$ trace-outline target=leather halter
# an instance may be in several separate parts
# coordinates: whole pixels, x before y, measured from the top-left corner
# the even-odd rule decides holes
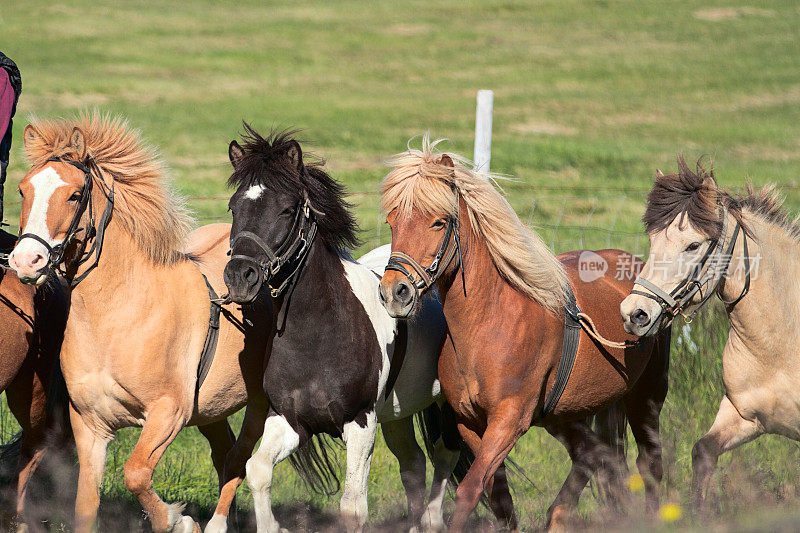
[[[458,263],[461,268],[462,284],[466,292],[466,286],[463,282],[464,273],[457,217],[451,216],[448,220],[447,227],[438,251],[429,267],[424,267],[412,257],[400,251],[392,252],[385,270],[393,270],[399,272],[409,279],[417,291],[425,292],[438,280],[457,254],[458,256]],[[455,244],[450,246],[451,236]],[[410,270],[403,265],[409,266]]]
[[[62,242],[53,246],[40,236],[32,233],[20,233],[17,243],[25,239],[32,239],[43,245],[48,252],[48,262],[41,270],[46,276],[55,271],[59,272],[69,281],[71,288],[77,286],[98,264],[103,244],[104,235],[112,214],[114,198],[114,184],[109,188],[105,185],[100,168],[89,155],[83,162],[55,157],[48,159],[49,162],[59,162],[69,164],[84,172],[84,184],[81,190],[79,204]],[[81,275],[69,280],[65,271],[59,268],[63,266],[64,255],[68,246],[73,242],[80,231],[85,231],[85,236],[81,243],[77,267],[87,263],[94,254],[94,261]],[[103,188],[107,203],[98,225],[96,227],[91,197],[94,179],[93,168],[97,174],[97,180]],[[82,217],[88,208],[89,222],[88,228],[79,227]],[[92,238],[91,247],[86,251],[87,243]]]
[[[293,226],[277,250],[273,251],[271,247],[258,235],[249,231],[241,231],[230,239],[231,252],[240,241],[247,240],[255,244],[266,257],[264,261],[248,255],[240,254],[231,254],[231,260],[236,259],[249,263],[262,273],[263,281],[269,284],[271,296],[276,299],[297,279],[317,233],[317,223],[313,216],[313,209],[307,196],[304,201],[299,205]],[[277,287],[273,287],[272,282],[275,278],[282,279]]]
[[[690,323],[700,310],[717,290],[728,270],[739,232],[743,234],[743,254],[745,265],[745,282],[741,294],[732,301],[723,301],[728,307],[736,304],[749,292],[750,282],[750,264],[746,232],[742,229],[741,224],[737,221],[728,246],[724,247],[728,224],[727,209],[723,208],[722,219],[722,230],[719,239],[714,240],[700,261],[684,279],[669,293],[663,290],[645,278],[637,277],[633,284],[643,287],[647,292],[634,289],[630,292],[657,301],[663,311],[647,333],[654,328],[661,330],[668,326],[678,314],[683,315],[687,323]],[[699,291],[701,300],[695,309],[688,315],[682,311]],[[702,288],[710,285],[710,289],[704,294]],[[717,267],[721,267],[718,278]]]

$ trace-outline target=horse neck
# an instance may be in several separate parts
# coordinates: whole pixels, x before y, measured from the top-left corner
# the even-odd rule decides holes
[[[124,306],[128,308],[136,302],[141,302],[149,298],[154,300],[163,298],[170,291],[185,291],[189,282],[183,269],[192,268],[187,260],[170,265],[155,265],[139,247],[129,233],[112,218],[106,229],[101,253],[96,267],[72,291],[73,295],[79,296],[84,303],[86,312],[102,316],[107,313],[114,302],[124,302]],[[96,257],[92,256],[76,275],[83,274],[85,268],[94,262]],[[174,283],[177,278],[181,283]],[[154,289],[148,293],[148,288]]]
[[[444,313],[449,323],[461,322],[467,324],[484,321],[485,317],[474,311],[480,309],[488,310],[497,307],[498,299],[502,302],[513,289],[500,275],[492,260],[484,239],[473,232],[466,210],[462,208],[459,215],[459,234],[462,246],[462,264],[458,265],[456,256],[447,272],[437,283],[437,289],[442,300]],[[463,270],[463,279],[460,270]]]
[[[290,311],[287,316],[294,317],[305,315],[309,312],[315,312],[317,308],[329,306],[339,292],[337,288],[343,287],[341,276],[343,272],[341,265],[341,258],[327,247],[321,238],[317,237],[312,244],[304,265],[299,275],[293,291],[291,291]],[[281,307],[286,304],[287,291],[279,303]]]
[[[750,287],[745,297],[728,310],[731,327],[731,335],[736,335],[752,354],[780,353],[787,339],[779,330],[784,328],[787,321],[792,323],[800,319],[796,305],[798,294],[796,280],[800,278],[800,261],[798,261],[796,240],[783,229],[745,212],[746,222],[754,236],[747,237],[748,253],[750,260]],[[740,231],[724,282],[719,293],[725,301],[733,301],[743,292],[745,280],[744,234]]]

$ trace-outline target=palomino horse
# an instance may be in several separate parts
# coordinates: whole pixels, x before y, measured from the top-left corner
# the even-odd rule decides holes
[[[264,372],[263,386],[270,403],[260,447],[246,465],[247,479],[254,497],[258,531],[278,531],[278,525],[271,511],[270,495],[273,467],[296,451],[294,466],[317,469],[310,478],[331,477],[326,460],[311,438],[323,432],[345,440],[348,469],[340,508],[349,530],[360,529],[367,518],[367,483],[377,424],[381,425],[387,445],[399,461],[401,477],[408,499],[409,522],[429,530],[442,530],[442,503],[448,478],[458,456],[457,446],[450,452],[440,443],[434,454],[435,472],[430,502],[425,508],[425,457],[415,439],[412,415],[434,404],[440,393],[435,364],[443,341],[445,325],[440,302],[434,297],[423,301],[420,320],[407,325],[390,318],[379,302],[379,274],[349,258],[349,249],[358,243],[356,222],[344,197],[346,190],[316,163],[304,162],[300,146],[287,132],[263,137],[245,123],[244,147],[233,141],[228,148],[233,169],[229,184],[238,187],[229,204],[233,216],[232,257],[224,272],[231,300],[248,305],[266,287],[275,300],[277,332]],[[223,527],[231,493],[224,489],[215,518]],[[368,262],[385,266],[389,253],[387,247],[369,253]],[[243,472],[240,464],[238,476],[232,477],[231,489],[240,483]],[[241,456],[245,459],[255,443],[254,438]]]
[[[15,505],[3,508],[15,510],[17,523],[21,525],[25,519],[25,499],[28,482],[43,457],[49,441],[69,437],[66,390],[58,366],[58,360],[67,314],[67,298],[61,285],[56,281],[37,293],[34,288],[23,284],[4,268],[0,267],[0,377],[0,392],[5,391],[9,407],[22,429],[22,434],[2,451],[3,458],[16,461],[14,480],[16,495]],[[8,250],[16,239],[8,233],[0,231],[0,250]],[[0,522],[0,529],[9,526]]]
[[[793,325],[800,312],[800,292],[796,286],[800,274],[800,227],[783,212],[781,200],[769,186],[756,193],[750,186],[743,197],[735,198],[718,187],[713,176],[698,163],[696,172],[690,169],[683,158],[678,158],[679,173],[667,175],[658,172],[643,219],[651,242],[650,258],[636,282],[636,290],[622,302],[621,310],[626,330],[637,335],[651,336],[670,323],[678,313],[691,318],[714,293],[725,303],[731,327],[722,356],[722,375],[726,391],[711,429],[694,445],[692,454],[693,466],[692,502],[701,508],[718,456],[766,433],[779,434],[800,441],[800,410],[797,402],[800,377],[795,370],[800,362],[796,349],[800,333]],[[781,320],[764,320],[776,316]]]
[[[574,464],[548,515],[549,527],[562,526],[593,471],[601,461],[605,448],[582,419],[622,400],[639,449],[638,466],[646,481],[647,501],[651,509],[658,505],[657,485],[662,474],[658,416],[667,391],[668,337],[647,340],[625,349],[605,347],[580,330],[576,360],[558,403],[542,417],[549,391],[553,390],[562,350],[567,286],[571,286],[581,311],[593,319],[596,329],[605,337],[620,338],[625,335],[615,309],[631,288],[631,279],[615,280],[615,272],[637,271],[641,263],[626,252],[606,249],[591,256],[606,263],[608,276],[582,278],[579,274],[580,252],[569,252],[555,258],[537,235],[523,226],[505,199],[493,188],[492,176],[473,171],[460,156],[436,153],[426,134],[421,151],[411,149],[390,159],[393,169],[384,181],[382,206],[392,229],[392,259],[380,284],[381,294],[391,315],[412,318],[418,310],[421,293],[435,285],[442,299],[449,332],[439,362],[439,375],[445,396],[456,414],[459,431],[476,457],[458,489],[451,529],[460,532],[485,490],[496,517],[515,530],[517,526],[503,464],[516,441],[533,425],[542,425],[565,445]]]
[[[74,120],[34,121],[23,133],[27,156],[33,165],[20,184],[22,197],[21,236],[8,261],[23,282],[40,283],[58,269],[73,288],[61,355],[61,366],[70,396],[70,416],[80,464],[75,520],[77,531],[91,531],[96,520],[107,447],[116,430],[128,426],[144,426],[138,441],[124,469],[125,486],[136,496],[147,513],[155,531],[191,531],[198,528],[190,517],[181,515],[182,506],[164,504],[152,487],[152,472],[165,450],[184,425],[197,425],[209,441],[215,466],[222,480],[223,463],[234,438],[225,418],[246,404],[249,391],[260,394],[261,369],[272,321],[243,320],[240,311],[224,307],[217,331],[214,327],[209,286],[219,291],[223,288],[222,273],[228,248],[229,225],[200,227],[187,245],[188,218],[165,187],[162,166],[123,121],[95,116]],[[214,332],[219,336],[213,361],[199,371],[204,345],[214,345]]]

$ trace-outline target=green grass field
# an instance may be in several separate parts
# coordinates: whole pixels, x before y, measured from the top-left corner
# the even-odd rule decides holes
[[[677,152],[693,158],[706,153],[714,162],[720,184],[730,187],[775,182],[783,187],[792,213],[800,207],[800,68],[800,7],[786,0],[744,6],[729,2],[592,1],[290,2],[114,2],[81,0],[67,3],[6,1],[0,10],[0,49],[20,64],[25,89],[18,109],[6,205],[13,232],[19,209],[14,183],[26,172],[20,137],[28,116],[69,116],[91,108],[126,116],[161,152],[201,224],[226,218],[227,143],[240,132],[242,118],[259,129],[301,127],[307,148],[328,160],[328,169],[351,188],[365,236],[363,251],[390,237],[378,211],[377,186],[386,171],[381,162],[423,131],[452,140],[447,148],[471,156],[476,91],[487,87],[495,91],[492,169],[517,179],[505,187],[519,216],[534,226],[554,249],[621,247],[645,255],[648,246],[639,221],[654,170],[673,171]],[[664,500],[686,505],[691,445],[710,426],[722,393],[719,358],[727,330],[718,309],[704,314],[689,334],[700,349],[692,352],[685,338],[675,342],[670,391],[662,418],[666,469]],[[795,487],[800,474],[800,451],[795,443],[767,436],[722,458],[716,482],[718,520],[751,529],[782,519],[798,500]],[[538,528],[569,467],[564,450],[541,430],[531,430],[512,453],[536,486],[512,478],[523,528]],[[195,517],[209,517],[217,487],[204,439],[193,429],[184,431],[166,455],[156,475],[156,488],[166,499],[187,501]],[[379,442],[372,469],[370,489],[371,526],[388,525],[402,516],[404,505],[395,461]],[[141,515],[123,487],[121,467],[136,440],[136,429],[121,431],[110,452],[102,507],[107,525],[127,515],[135,528]],[[322,528],[338,507],[338,497],[310,496],[286,465],[280,465],[274,495],[288,524],[301,527],[307,503]],[[585,491],[581,510],[588,520],[602,521],[590,490]],[[0,411],[3,439],[15,429],[8,411]],[[238,501],[244,518],[252,504],[245,487]],[[638,506],[630,514],[633,527],[641,526]],[[55,491],[67,502],[73,488]],[[698,525],[686,517],[679,526]]]

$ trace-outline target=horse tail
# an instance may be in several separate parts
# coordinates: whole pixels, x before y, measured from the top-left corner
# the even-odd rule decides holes
[[[289,457],[291,465],[300,477],[312,491],[329,496],[339,492],[340,484],[338,477],[339,465],[334,454],[336,448],[341,448],[341,443],[325,434],[314,434],[304,444]]]
[[[611,453],[602,457],[597,472],[596,483],[601,500],[614,501],[616,497],[620,495],[622,490],[621,481],[621,474],[627,467],[626,459],[627,439],[627,416],[622,402],[618,401],[590,418],[592,428],[600,442],[610,448]]]

